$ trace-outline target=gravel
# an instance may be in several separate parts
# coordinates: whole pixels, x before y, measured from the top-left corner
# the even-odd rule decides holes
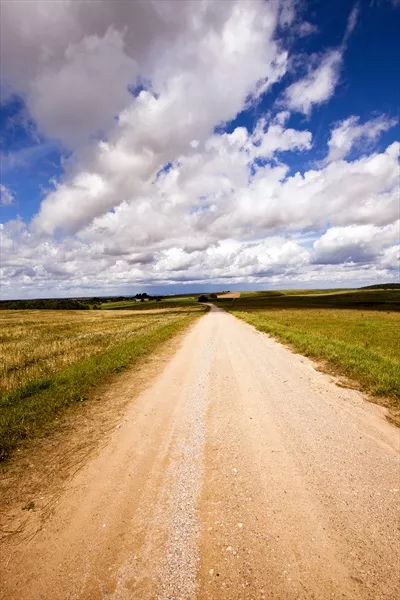
[[[198,545],[200,529],[197,507],[203,481],[204,469],[203,461],[205,442],[205,416],[209,401],[209,382],[213,353],[215,344],[210,340],[201,350],[196,362],[196,378],[188,383],[182,391],[185,401],[182,414],[181,427],[186,434],[178,438],[172,451],[172,457],[166,475],[167,485],[169,492],[169,519],[170,525],[165,557],[161,572],[162,590],[158,597],[161,600],[175,600],[179,598],[195,598],[197,591],[197,572],[200,559]]]

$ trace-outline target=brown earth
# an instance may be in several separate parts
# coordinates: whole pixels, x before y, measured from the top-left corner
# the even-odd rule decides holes
[[[0,597],[5,600],[202,599],[394,599],[400,596],[399,559],[399,431],[384,419],[384,409],[366,402],[360,392],[337,387],[330,377],[315,370],[311,362],[215,307],[194,326],[150,386],[125,408],[111,436],[71,479],[54,504],[54,510],[34,536],[14,535],[4,539]],[[130,395],[128,380],[121,379],[113,393]],[[37,520],[36,510],[26,512],[28,519]]]

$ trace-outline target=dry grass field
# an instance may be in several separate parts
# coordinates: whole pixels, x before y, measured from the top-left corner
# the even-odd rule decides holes
[[[230,298],[234,299],[236,298],[240,298],[241,294],[241,292],[225,292],[227,293],[217,295],[218,299]]]
[[[50,376],[59,370],[84,358],[118,345],[163,325],[179,320],[189,309],[177,309],[171,312],[164,310],[138,313],[106,311],[54,311],[42,310],[0,311],[0,393],[8,392],[37,379]],[[196,305],[190,311],[198,310]]]
[[[33,437],[46,429],[59,411],[74,402],[87,400],[90,389],[103,382],[106,377],[127,367],[140,357],[149,354],[162,342],[167,340],[185,327],[205,310],[201,305],[147,311],[84,311],[12,310],[0,311],[0,460],[6,458],[20,441]]]

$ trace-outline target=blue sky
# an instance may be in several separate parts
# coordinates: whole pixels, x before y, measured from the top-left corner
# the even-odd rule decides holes
[[[34,125],[26,121],[27,115],[27,109],[21,97],[12,97],[6,104],[2,105],[0,113],[1,142],[1,181],[12,193],[14,197],[14,203],[2,207],[2,219],[8,220],[18,217],[28,221],[32,218],[37,211],[41,200],[51,185],[50,180],[61,178],[63,171],[61,164],[63,150],[56,141],[43,138],[33,129]]]
[[[395,74],[400,47],[398,33],[400,21],[399,10],[395,11],[392,2],[367,2],[357,3],[351,0],[330,3],[323,0],[316,0],[305,4],[304,19],[316,26],[319,30],[313,35],[299,38],[290,46],[295,58],[301,57],[306,60],[309,55],[340,45],[346,28],[347,19],[356,6],[359,11],[358,22],[348,42],[341,77],[340,86],[328,102],[315,107],[309,118],[299,113],[293,113],[289,124],[296,128],[303,128],[312,131],[316,145],[309,154],[309,160],[318,159],[325,154],[331,125],[344,119],[349,115],[358,115],[361,120],[367,120],[377,113],[384,113],[397,117],[399,112],[399,81]],[[296,70],[288,74],[268,92],[254,108],[240,112],[237,117],[226,125],[226,130],[231,131],[239,124],[251,129],[259,116],[268,112],[290,82],[295,81],[299,74]],[[383,148],[399,138],[399,128],[393,127],[378,140],[378,148]],[[304,156],[298,161],[298,168],[306,167]]]
[[[145,4],[86,1],[52,6],[41,0],[27,4],[17,2],[4,4],[2,23],[2,102],[0,106],[1,201],[1,294],[4,298],[135,292],[147,289],[165,293],[191,289],[256,289],[294,287],[347,286],[398,280],[399,205],[398,198],[399,82],[396,76],[400,6],[397,0],[358,2],[228,0],[224,3],[169,0]]]

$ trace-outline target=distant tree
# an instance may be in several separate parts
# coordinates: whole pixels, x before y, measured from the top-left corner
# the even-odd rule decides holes
[[[75,299],[38,299],[34,300],[24,300],[2,301],[0,303],[0,309],[14,309],[18,310],[31,309],[40,310],[44,309],[51,310],[89,310],[90,306]]]
[[[198,298],[198,302],[208,302],[209,298],[205,295],[200,295]]]
[[[140,293],[136,294],[134,298],[140,300],[140,301],[151,300],[152,298],[146,293]]]
[[[217,299],[217,295],[215,293],[211,293],[213,294],[210,294],[210,298],[213,299]]]

